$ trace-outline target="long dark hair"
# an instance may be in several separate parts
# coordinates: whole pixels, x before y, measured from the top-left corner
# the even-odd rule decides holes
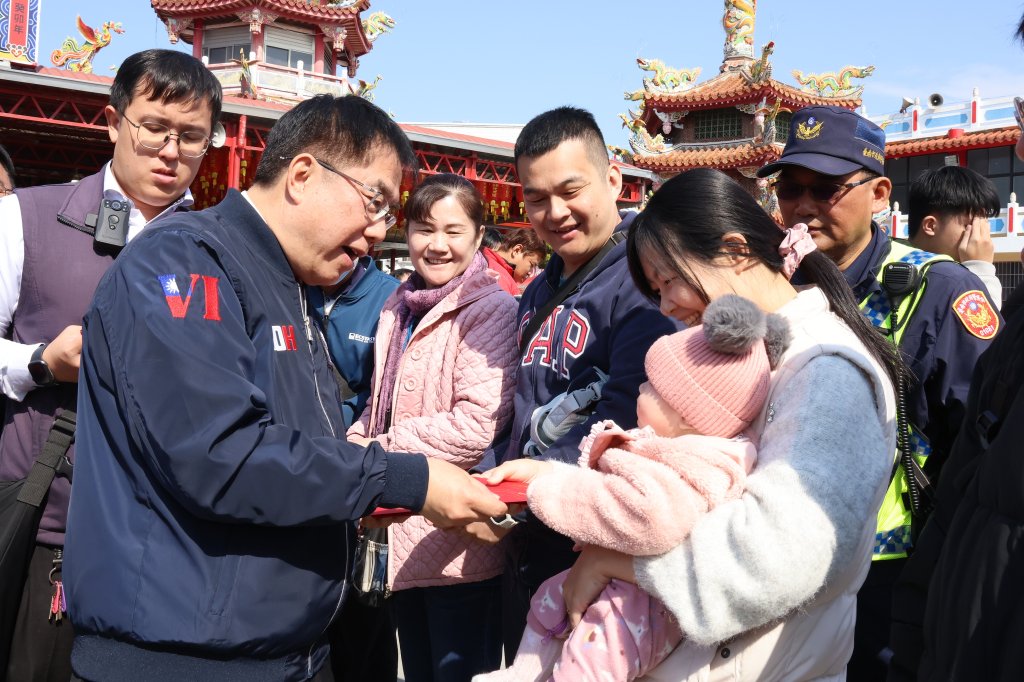
[[[665,183],[652,197],[630,228],[627,244],[627,259],[631,274],[641,292],[653,300],[658,294],[650,287],[642,268],[642,255],[659,254],[667,265],[708,303],[708,297],[704,289],[683,263],[689,258],[709,263],[723,255],[742,255],[754,258],[773,271],[781,273],[784,261],[777,250],[785,234],[744,188],[720,171],[709,169],[695,169],[676,176]],[[818,286],[826,296],[834,313],[844,321],[873,356],[886,370],[893,383],[907,370],[894,345],[888,342],[863,316],[848,284],[834,263],[822,251],[815,250],[802,259],[800,269],[807,281]],[[732,231],[745,237],[746,246],[724,242],[723,237]]]

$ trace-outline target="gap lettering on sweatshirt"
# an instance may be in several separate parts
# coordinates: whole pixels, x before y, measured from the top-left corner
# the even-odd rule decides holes
[[[521,361],[522,366],[537,364],[551,369],[565,378],[569,378],[569,366],[572,360],[580,357],[586,347],[591,331],[591,327],[588,317],[576,310],[570,310],[563,326],[559,330],[558,325],[559,318],[565,310],[564,306],[557,306],[537,331]],[[520,337],[534,312],[525,314],[519,326]]]

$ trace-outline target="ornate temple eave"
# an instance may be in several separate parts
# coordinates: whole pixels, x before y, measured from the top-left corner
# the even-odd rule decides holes
[[[195,19],[214,20],[221,18],[239,21],[242,14],[255,9],[273,16],[274,20],[293,21],[300,24],[342,27],[345,31],[344,50],[355,58],[372,50],[371,42],[364,33],[359,13],[369,6],[369,0],[352,0],[350,4],[313,4],[307,0],[151,0],[151,4],[160,19],[166,24],[175,21],[182,21],[182,28],[176,31],[185,42],[192,43],[194,30],[192,23]]]
[[[695,168],[710,167],[722,169],[728,168],[759,167],[778,159],[782,151],[782,145],[755,145],[751,140],[738,143],[713,143],[697,145],[686,145],[667,153],[654,155],[634,155],[631,160],[632,164],[640,168],[662,173],[676,173]]]
[[[947,136],[931,137],[897,141],[886,144],[885,152],[886,158],[897,158],[914,155],[961,151],[965,149],[970,149],[1005,146],[1015,144],[1021,134],[1020,129],[1016,126],[1012,126],[994,130],[967,132],[954,137]]]
[[[861,105],[861,99],[821,97],[774,80],[756,84],[750,84],[740,72],[727,72],[683,92],[670,94],[662,93],[647,93],[644,98],[646,111],[658,110],[664,112],[714,109],[741,104],[758,104],[763,98],[770,102],[781,101],[783,107],[794,110],[813,105],[831,105],[854,109]]]
[[[369,0],[356,0],[351,3],[315,4],[307,0],[151,0],[151,5],[160,17],[203,17],[228,16],[247,9],[256,8],[283,16],[291,16],[309,21],[340,20],[358,17],[359,13],[369,7]]]

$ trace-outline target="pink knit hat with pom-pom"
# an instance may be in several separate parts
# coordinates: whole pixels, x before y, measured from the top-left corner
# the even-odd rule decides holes
[[[777,315],[765,313],[749,300],[730,294],[711,301],[704,312],[701,325],[658,339],[649,350],[645,362],[648,380],[656,392],[691,426],[704,436],[734,437],[750,424],[759,413],[768,393],[771,372],[789,343],[789,328],[785,320]]]

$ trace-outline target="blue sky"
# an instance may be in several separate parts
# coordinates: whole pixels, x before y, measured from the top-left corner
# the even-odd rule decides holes
[[[374,0],[371,11],[382,10],[396,18],[397,26],[363,58],[358,77],[369,80],[381,74],[375,101],[402,121],[460,121],[522,124],[537,113],[565,103],[593,111],[610,143],[624,145],[627,137],[615,115],[628,109],[622,92],[640,88],[643,74],[636,66],[636,57],[658,58],[675,68],[703,67],[699,81],[716,75],[722,58],[722,0],[664,0],[660,3],[594,0],[446,0]],[[772,39],[777,44],[772,60],[774,78],[795,85],[790,71],[818,72],[836,70],[846,65],[875,65],[876,71],[865,83],[864,101],[870,116],[896,111],[903,95],[925,99],[937,91],[949,102],[966,100],[976,86],[984,97],[1024,94],[1024,47],[1012,38],[1024,9],[1023,0],[890,0],[886,3],[777,0],[759,0],[755,41],[757,48]],[[42,0],[41,61],[49,67],[49,55],[68,35],[78,37],[74,16],[79,13],[90,27],[118,19],[126,29],[94,61],[95,72],[105,74],[131,52],[155,46],[169,47],[165,29],[146,0],[107,4],[77,0]],[[655,11],[639,14],[637,7],[650,7]]]

